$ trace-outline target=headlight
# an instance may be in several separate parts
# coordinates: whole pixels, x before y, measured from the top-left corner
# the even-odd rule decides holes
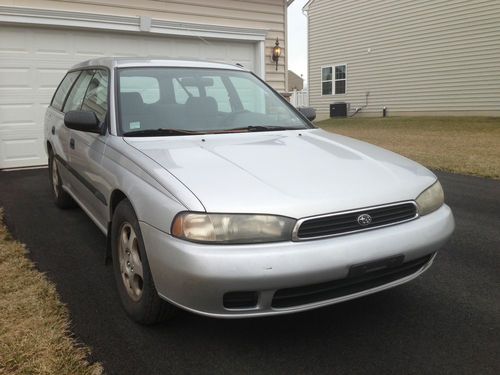
[[[213,214],[184,212],[177,215],[173,222],[171,232],[173,236],[186,240],[195,242],[212,243],[223,243],[234,244],[271,242],[291,240],[291,234],[296,221],[286,217],[269,215],[247,214]]]
[[[444,202],[444,193],[441,185],[438,180],[437,182],[420,194],[416,200],[418,207],[419,215],[425,215],[430,213],[436,210],[442,206]]]

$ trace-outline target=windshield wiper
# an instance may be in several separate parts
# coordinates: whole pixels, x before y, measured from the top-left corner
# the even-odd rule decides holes
[[[138,137],[159,136],[163,136],[184,135],[188,135],[201,134],[198,132],[191,131],[179,129],[161,128],[157,129],[146,129],[131,131],[123,133],[123,136],[128,137]]]
[[[257,132],[266,131],[272,131],[293,130],[298,130],[303,128],[277,126],[253,125],[244,127],[228,129],[227,128],[226,132],[239,131]]]

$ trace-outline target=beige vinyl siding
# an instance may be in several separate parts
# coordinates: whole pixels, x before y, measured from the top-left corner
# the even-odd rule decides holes
[[[159,20],[233,27],[257,29],[266,31],[265,51],[266,79],[275,89],[282,92],[286,89],[285,85],[286,59],[281,57],[277,72],[275,66],[271,59],[272,48],[278,36],[281,45],[285,50],[285,12],[286,6],[284,0],[259,0],[255,1],[235,0],[178,0],[170,1],[142,0],[67,0],[63,1],[53,0],[0,0],[0,4],[4,5],[78,12],[83,12],[123,16],[146,16]]]
[[[310,104],[318,110],[319,119],[329,116],[329,104],[335,102],[348,102],[352,110],[365,105],[368,92],[368,106],[361,111],[359,115],[381,115],[382,109],[386,105],[389,115],[412,114],[430,115],[439,114],[463,114],[500,115],[500,1],[465,0],[399,1],[394,0],[349,2],[337,0],[314,0],[310,5],[308,13],[309,31],[309,62]],[[321,95],[321,66],[347,63],[347,89],[345,95]]]

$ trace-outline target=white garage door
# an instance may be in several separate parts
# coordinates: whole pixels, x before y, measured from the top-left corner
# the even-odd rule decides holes
[[[151,36],[92,31],[23,27],[0,26],[0,169],[42,165],[47,163],[43,142],[43,119],[45,111],[58,84],[64,75],[66,70],[76,63],[90,58],[102,56],[160,56],[174,58],[191,58],[238,63],[254,71],[256,64],[256,44],[251,42],[210,40],[204,39]]]

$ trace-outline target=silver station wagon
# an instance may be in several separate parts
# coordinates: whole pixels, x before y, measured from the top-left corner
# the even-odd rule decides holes
[[[374,293],[410,281],[429,268],[438,250],[455,230],[452,212],[444,202],[443,190],[435,175],[424,167],[401,156],[369,144],[319,129],[264,82],[241,67],[216,63],[166,60],[103,58],[84,62],[73,67],[60,84],[45,115],[45,133],[51,185],[56,205],[63,208],[79,205],[108,237],[107,259],[111,259],[119,295],[125,310],[132,319],[143,324],[150,324],[171,316],[179,307],[203,315],[225,318],[252,317],[295,312],[321,307]]]

